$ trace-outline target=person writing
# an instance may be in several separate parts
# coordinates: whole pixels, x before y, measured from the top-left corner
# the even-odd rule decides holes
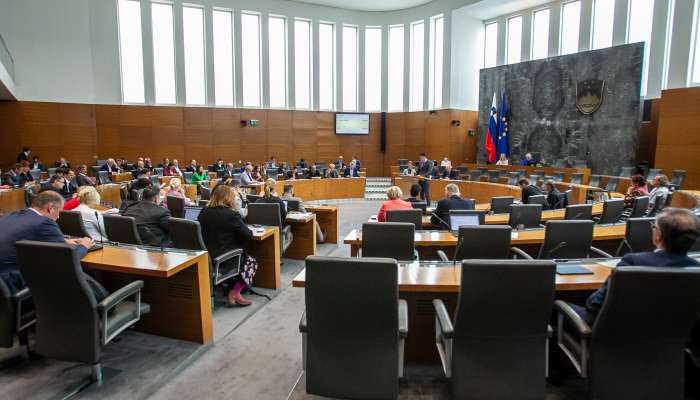
[[[401,199],[403,195],[401,189],[397,186],[391,186],[386,192],[388,199],[382,203],[377,216],[377,220],[380,222],[386,222],[386,212],[389,210],[413,209],[412,205],[408,202]]]

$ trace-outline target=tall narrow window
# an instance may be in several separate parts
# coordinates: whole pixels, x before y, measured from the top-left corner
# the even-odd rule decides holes
[[[412,111],[423,110],[424,62],[425,37],[424,30],[424,25],[423,21],[411,23],[410,50],[410,92],[409,110]]]
[[[484,61],[484,68],[488,68],[495,67],[497,64],[498,38],[498,23],[491,23],[486,25],[485,24]]]
[[[532,33],[531,60],[540,59],[548,57],[549,37],[549,29],[550,9],[544,9],[533,12]]]
[[[561,27],[560,42],[560,54],[564,55],[578,52],[579,46],[580,15],[581,7],[580,0],[563,4],[562,8]]]
[[[522,31],[522,16],[508,18],[507,25],[507,42],[506,46],[507,52],[507,63],[509,64],[521,62]]]
[[[205,52],[204,45],[204,10],[199,7],[191,7],[185,6],[183,9],[183,31],[184,45],[186,104],[201,105],[206,104]]]
[[[404,84],[404,25],[397,25],[395,26],[390,26],[388,30],[389,42],[388,47],[388,85],[387,89],[388,99],[388,111],[402,111],[404,106],[403,92]]]
[[[260,39],[260,17],[258,14],[246,13],[241,13],[241,34],[242,48],[241,46],[242,61],[243,107],[261,107],[261,62]]]
[[[431,109],[437,109],[442,107],[443,48],[444,42],[444,18],[442,14],[431,18],[430,24],[429,75],[429,105]]]
[[[382,28],[378,27],[367,27],[365,30],[365,111],[381,111],[382,82],[381,75],[382,59]]]
[[[151,7],[152,19],[153,53],[154,67],[155,102],[161,104],[172,104],[176,103],[175,62],[174,32],[173,27],[173,8],[172,4],[159,3],[152,3]]]
[[[612,41],[614,18],[614,12],[615,2],[610,0],[595,0],[593,10],[592,44],[591,45],[592,49],[599,49],[609,47],[612,45]]]
[[[118,5],[119,32],[120,57],[122,92],[122,101],[125,103],[145,103],[142,41],[140,1],[130,0],[119,0]]]
[[[700,83],[700,8],[698,8],[698,12],[695,18],[695,29],[694,48],[691,81],[691,83],[696,84]]]
[[[649,63],[649,56],[651,41],[654,0],[629,0],[629,11],[627,43],[644,42],[644,54],[643,69],[641,85],[641,96],[646,95],[646,91]]]
[[[295,105],[296,109],[307,109],[311,108],[311,81],[312,77],[311,60],[311,22],[307,20],[301,20],[297,19],[295,22],[295,30],[294,34],[295,38]]]
[[[223,10],[213,10],[213,51],[214,73],[215,104],[221,106],[234,106],[233,60],[233,35],[232,12]]]
[[[287,105],[287,48],[286,19],[283,17],[270,16],[268,19],[269,39],[269,105],[273,108],[285,108]]]
[[[353,26],[343,26],[342,33],[342,85],[343,90],[342,95],[343,102],[342,107],[345,111],[357,111],[358,87],[357,88],[358,61],[358,28]]]
[[[335,100],[335,25],[327,23],[319,23],[319,87],[319,109],[324,110],[334,110]]]

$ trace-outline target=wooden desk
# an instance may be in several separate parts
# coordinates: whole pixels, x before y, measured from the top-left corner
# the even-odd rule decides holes
[[[22,209],[26,207],[25,198],[25,189],[4,189],[0,191],[0,215],[10,214],[15,211]]]
[[[123,172],[123,173],[111,176],[112,180],[113,183],[117,183],[128,182],[134,179],[134,175],[130,172]]]
[[[122,202],[120,190],[122,184],[107,184],[103,185],[96,186],[97,191],[100,192],[101,202],[111,204],[115,208],[119,208]]]
[[[305,179],[283,180],[277,181],[275,189],[278,194],[283,193],[284,185],[290,183],[293,187],[294,196],[307,201],[335,199],[364,198],[365,190],[366,178],[360,177],[358,178],[332,178],[320,179],[316,178],[310,179]]]
[[[293,259],[304,260],[307,256],[316,254],[316,243],[317,239],[315,222],[317,217],[312,213],[303,214],[299,213],[288,213],[285,223],[291,226],[293,237],[292,242],[285,252],[283,256]]]
[[[496,183],[469,181],[432,179],[429,182],[429,190],[432,199],[440,199],[443,197],[445,188],[448,184],[455,184],[459,187],[461,197],[475,199],[477,203],[490,203],[492,198],[498,196],[512,196],[517,199],[521,198],[521,191],[520,187],[507,185]],[[398,176],[394,179],[396,187],[399,186],[404,194],[410,193],[410,188],[413,184],[418,182],[418,178],[410,176]]]
[[[326,231],[326,238],[325,243],[331,243],[338,244],[338,207],[324,205],[320,206],[304,204],[304,206],[307,212],[311,212],[316,214],[316,221],[318,222],[322,229]]]
[[[212,337],[211,295],[208,254],[204,252],[165,252],[140,250],[133,247],[118,247],[106,246],[101,250],[88,253],[81,262],[84,267],[98,272],[99,280],[109,289],[113,291],[134,280],[143,280],[142,300],[151,305],[151,312],[143,317],[135,328],[153,334],[202,343],[208,343]]]
[[[700,205],[700,191],[688,190],[678,190],[674,192],[673,191],[673,195],[670,206],[674,207],[692,209],[698,208]]]
[[[462,164],[470,169],[469,170],[479,169],[488,170],[505,170],[511,172],[522,170],[526,170],[526,177],[535,173],[535,171],[544,171],[545,176],[553,176],[555,172],[564,172],[565,176],[564,181],[569,182],[573,173],[579,173],[583,174],[583,182],[588,183],[591,172],[590,168],[567,168],[545,167],[541,167],[531,166],[529,167],[517,165],[502,166],[477,164],[473,163]]]
[[[258,269],[254,278],[253,285],[259,287],[273,289],[279,289],[281,286],[280,263],[281,265],[280,254],[280,237],[279,228],[275,227],[266,227],[262,233],[254,233],[253,240],[249,244],[247,253],[256,259],[258,263]]]

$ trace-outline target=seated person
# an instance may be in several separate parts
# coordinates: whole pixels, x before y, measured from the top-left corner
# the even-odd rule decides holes
[[[459,171],[455,170],[452,169],[452,164],[447,164],[449,165],[446,165],[444,170],[442,174],[441,175],[441,179],[455,180],[459,179]]]
[[[159,206],[159,198],[160,188],[151,186],[143,189],[141,197],[141,200],[127,205],[121,213],[125,216],[129,216],[134,217],[139,235],[144,245],[157,246],[166,245],[169,231],[169,219],[171,215],[168,209]]]
[[[170,169],[171,171],[172,176],[183,176],[183,173],[181,169],[180,170],[179,162],[177,159],[173,159],[172,162],[172,168]]]
[[[304,158],[300,158],[299,162],[297,164],[298,167],[301,168],[308,168],[309,166],[307,162],[306,162]]]
[[[669,189],[669,185],[668,176],[661,174],[654,177],[651,185],[655,188],[651,191],[650,196],[649,207],[646,214],[648,216],[654,216],[661,210],[665,207],[666,200],[670,192]]]
[[[193,173],[191,180],[192,184],[198,184],[199,182],[203,182],[209,180],[207,172],[202,165],[198,166],[197,171]]]
[[[161,162],[158,166],[159,168],[163,168],[163,169],[167,168],[171,165],[170,160],[166,157],[164,158],[163,158]]]
[[[328,178],[339,178],[339,174],[337,169],[335,168],[335,164],[330,163],[327,171],[326,172],[325,177]]]
[[[121,169],[113,158],[109,158],[106,162],[100,169],[100,171],[106,171],[110,174],[109,175],[121,173]]]
[[[410,197],[405,200],[408,202],[421,202],[424,200],[421,200],[419,196],[421,191],[421,188],[419,184],[415,183],[411,185],[410,190]]]
[[[139,176],[144,175],[148,172],[150,173],[150,170],[149,170],[145,168],[145,164],[143,160],[138,160],[136,164],[134,166],[131,172],[134,177],[134,179],[138,179]]]
[[[356,155],[353,155],[351,160],[355,162],[355,167],[358,171],[359,174],[361,168],[361,164],[359,159],[358,159]]]
[[[247,186],[255,183],[256,181],[254,178],[252,173],[253,169],[252,165],[248,164],[247,163],[242,174],[241,175],[241,181],[242,185]]]
[[[238,173],[234,168],[234,167],[233,163],[228,163],[223,171],[220,172],[220,178],[223,179],[229,178],[233,178],[233,175]]]
[[[186,196],[184,190],[181,185],[181,181],[180,178],[172,178],[169,182],[169,188],[163,197],[162,201],[162,205],[167,207],[167,202],[166,197],[170,196],[182,198],[185,200],[185,206],[192,206],[193,204],[191,200]]]
[[[211,258],[215,258],[231,250],[240,249],[244,250],[241,262],[241,273],[235,280],[232,288],[228,293],[228,302],[232,305],[246,306],[253,303],[245,298],[240,293],[247,285],[251,285],[257,268],[257,262],[253,258],[246,254],[245,250],[254,235],[243,220],[237,201],[237,192],[231,187],[224,185],[218,185],[212,192],[210,201],[198,216],[203,240],[207,245]],[[225,263],[219,267],[227,271],[238,266]],[[235,258],[230,261],[235,262]]]
[[[2,179],[5,184],[11,186],[21,186],[21,179],[20,175],[22,170],[22,163],[16,163],[10,170],[3,174]]]
[[[217,172],[221,171],[225,169],[225,165],[223,159],[221,158],[219,158],[216,163],[212,166],[211,171],[212,172]]]
[[[496,165],[499,166],[507,166],[509,165],[509,161],[505,154],[500,154],[500,157],[498,161],[497,159]]]
[[[154,168],[150,157],[145,157],[143,161],[144,161],[145,170],[146,169],[150,171]]]
[[[544,183],[545,190],[547,197],[546,196],[547,204],[547,209],[551,210],[565,207],[561,202],[561,193],[557,189],[555,184],[553,180],[549,179]]]
[[[414,166],[413,161],[408,161],[407,168],[406,168],[402,171],[402,175],[409,176],[415,176],[416,174],[416,170]]]
[[[525,157],[520,163],[521,166],[534,166],[535,164],[535,163],[532,157],[532,154],[528,152],[529,153],[526,153]]]
[[[244,218],[246,218],[248,209],[245,207],[247,204],[247,194],[245,189],[241,187],[241,181],[236,179],[226,179],[225,185],[232,188],[236,191],[237,195],[235,200],[236,202],[236,208],[239,213]]]
[[[377,218],[378,222],[386,222],[386,211],[391,210],[395,210],[406,209],[408,210],[413,209],[412,205],[408,202],[401,199],[403,195],[401,189],[397,186],[391,186],[387,191],[388,200],[383,202],[378,213]]]
[[[321,177],[320,170],[319,172],[315,164],[313,164],[308,168],[305,179],[309,179],[312,178]]]
[[[65,199],[71,196],[67,195],[64,189],[65,181],[62,177],[56,174],[50,178],[48,182],[41,184],[40,188],[40,192],[44,192],[51,191],[55,192],[62,196]]]
[[[98,210],[101,200],[100,195],[94,187],[90,186],[82,186],[79,190],[77,196],[79,204],[74,210],[80,212],[87,232],[93,240],[98,241],[107,239],[103,217],[103,213],[117,213],[118,209],[114,209],[103,211]]]
[[[343,177],[359,177],[359,170],[357,169],[354,161],[349,162],[351,163],[344,169]]]
[[[287,212],[286,206],[282,199],[280,199],[275,191],[276,181],[270,178],[265,183],[263,196],[256,201],[256,203],[275,203],[279,204],[280,208],[281,216],[281,220],[283,225],[286,218]]]
[[[60,157],[54,164],[54,167],[58,168],[71,169],[71,165],[70,164],[64,157]]]
[[[79,166],[77,175],[75,181],[78,187],[87,186],[95,186],[95,184],[94,180],[87,175],[87,165],[83,164]]]
[[[74,171],[72,170],[66,170],[65,175],[64,173],[65,186],[65,190],[67,194],[72,195],[76,193],[79,187],[76,181],[76,175]]]
[[[13,294],[25,288],[26,284],[21,275],[17,262],[15,243],[21,240],[29,240],[56,243],[66,243],[76,247],[79,258],[83,258],[87,253],[88,249],[93,246],[93,240],[87,237],[83,238],[65,239],[56,221],[65,201],[60,195],[52,191],[48,191],[39,194],[33,199],[30,207],[12,213],[0,218],[0,225],[4,227],[0,231],[0,277],[5,283]],[[102,286],[89,276],[85,274],[85,279],[93,291],[98,302],[104,299],[109,294]]]
[[[530,182],[527,178],[523,178],[518,181],[518,186],[520,186],[522,190],[522,194],[521,201],[522,204],[527,204],[528,200],[530,196],[540,195],[544,194],[539,188],[535,186],[530,184]]]
[[[669,208],[657,215],[652,235],[653,242],[657,250],[651,252],[631,253],[626,254],[616,266],[680,267],[692,267],[700,265],[696,260],[687,256],[687,252],[691,249],[700,236],[700,221],[689,209]],[[609,282],[609,277],[601,288],[596,291],[588,298],[584,308],[571,303],[572,307],[591,327],[603,305],[608,288]],[[649,295],[653,295],[653,288],[650,288]]]
[[[440,166],[444,167],[451,166],[452,164],[450,160],[449,160],[447,156],[445,156],[442,161],[441,160]]]
[[[632,207],[633,199],[637,197],[648,196],[649,192],[647,188],[647,183],[644,177],[640,174],[636,174],[631,177],[631,184],[628,188],[626,192],[624,200],[626,209]]]
[[[26,185],[34,183],[34,178],[30,172],[29,165],[26,161],[26,160],[22,162],[22,167],[19,176],[20,186],[26,186]]]
[[[472,202],[462,199],[460,195],[459,187],[455,184],[450,184],[446,185],[444,193],[444,198],[438,201],[437,206],[431,218],[431,223],[444,229],[449,229],[449,210],[469,210],[474,208]]]
[[[29,165],[30,170],[38,169],[39,170],[43,172],[47,170],[46,169],[44,165],[40,160],[38,156],[34,156],[31,163]]]
[[[293,185],[285,184],[283,190],[284,190],[283,194],[281,198],[283,201],[294,200],[299,201],[299,212],[305,213],[307,211],[304,207],[302,199],[294,196],[293,189]],[[315,226],[317,234],[317,243],[324,243],[326,235],[326,233],[322,230],[318,221],[315,221]]]
[[[188,172],[193,172],[191,173],[197,172],[198,168],[197,169],[197,164],[196,160],[193,159],[187,167],[186,170]]]

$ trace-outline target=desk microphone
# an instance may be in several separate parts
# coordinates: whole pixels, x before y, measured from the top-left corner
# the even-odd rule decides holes
[[[571,220],[576,220],[584,213],[580,212],[578,213],[572,218],[569,219]]]
[[[551,256],[551,254],[558,250],[567,246],[568,245],[567,242],[563,241],[561,242],[547,252],[547,257]]]
[[[448,231],[450,228],[450,224],[449,224],[441,218],[434,212],[433,211],[430,215],[435,217],[436,218],[444,225],[448,228]]]
[[[100,226],[99,217],[99,213],[98,211],[94,211],[96,219],[98,231],[100,236],[100,242],[101,244],[104,243],[103,235],[102,234],[102,230]]]

